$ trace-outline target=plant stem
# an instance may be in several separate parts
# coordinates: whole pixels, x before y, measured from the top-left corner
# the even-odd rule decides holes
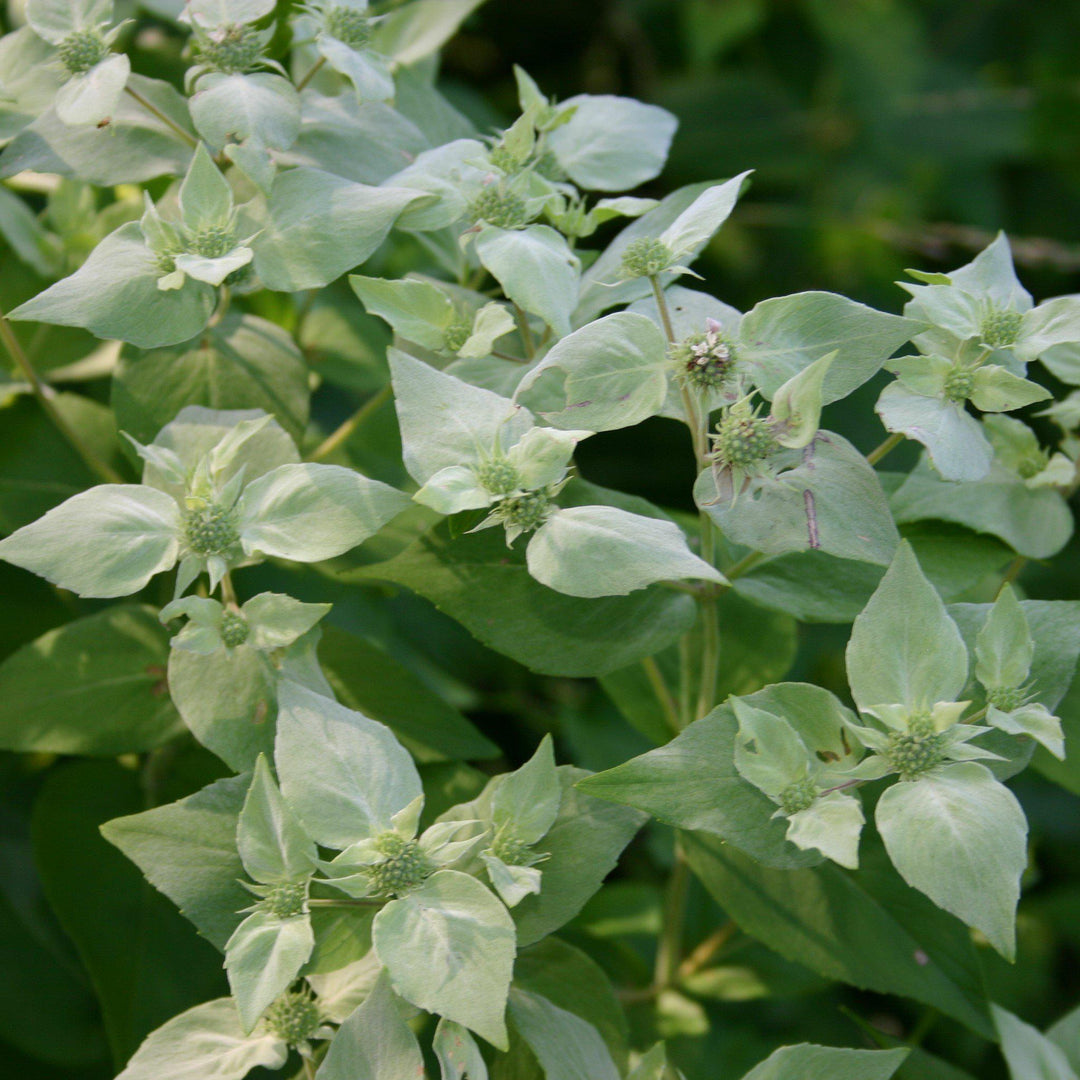
[[[536,348],[531,329],[525,312],[516,304],[514,304],[514,310],[517,323],[527,357],[530,360],[535,358]]]
[[[109,465],[103,461],[86,445],[56,407],[54,390],[42,380],[23,349],[4,313],[0,310],[0,338],[15,363],[27,380],[35,397],[48,417],[90,470],[106,483],[124,484],[124,478]]]
[[[904,441],[904,435],[898,432],[892,434],[866,456],[866,460],[871,466],[875,465],[894,449]]]
[[[1007,585],[1009,585],[1016,581],[1028,561],[1028,557],[1021,555],[1017,555],[1012,561],[1006,571],[995,595],[995,599],[1001,595]]]
[[[640,661],[653,691],[664,713],[665,719],[672,732],[677,734],[682,728],[677,704],[658,665],[653,657],[646,657]]]
[[[315,1080],[315,1070],[311,1061],[306,1056],[302,1060],[304,1073],[306,1080]]]
[[[695,973],[703,968],[714,959],[738,930],[737,924],[730,919],[710,935],[689,954],[679,967],[679,976],[684,978]]]
[[[329,436],[311,453],[309,460],[318,461],[328,456],[341,446],[361,424],[381,407],[392,396],[392,387],[388,383],[367,401]]]
[[[724,572],[729,581],[733,581],[744,575],[766,557],[763,552],[757,551],[752,551],[734,564],[729,569]]]
[[[226,605],[235,608],[239,607],[235,590],[230,574],[227,570],[223,576],[221,582],[222,596]]]
[[[192,148],[198,146],[198,141],[194,136],[179,125],[141,94],[129,85],[125,86],[125,92],[147,111],[168,127]]]
[[[322,68],[326,62],[326,58],[321,56],[313,65],[297,84],[296,88],[298,92],[304,90],[309,84],[315,76]]]
[[[365,908],[380,907],[384,904],[382,900],[311,898],[307,902],[309,907],[326,908]]]
[[[661,991],[675,984],[679,971],[686,910],[686,903],[690,881],[690,871],[676,838],[675,863],[666,888],[663,911],[663,922],[657,950],[654,979],[655,986]]]

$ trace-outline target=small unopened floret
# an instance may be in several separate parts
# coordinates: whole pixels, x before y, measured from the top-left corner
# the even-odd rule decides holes
[[[1009,687],[1003,686],[989,689],[986,695],[988,704],[1004,712],[1010,712],[1016,709],[1027,700],[1024,687]]]
[[[550,494],[546,488],[506,498],[501,501],[494,510],[494,514],[503,524],[520,532],[529,532],[538,528],[552,512],[553,506]]]
[[[227,647],[234,648],[245,643],[249,637],[250,627],[244,616],[238,612],[230,611],[224,611],[220,629],[222,640]]]
[[[479,464],[476,468],[477,478],[482,486],[490,493],[497,496],[507,496],[518,490],[521,485],[521,477],[515,466],[505,458],[493,458]]]
[[[782,810],[789,816],[807,809],[813,804],[819,793],[819,788],[813,780],[808,777],[798,781],[794,782],[786,787],[779,796]]]
[[[218,71],[230,74],[246,72],[258,66],[263,57],[264,36],[249,26],[234,24],[216,28],[211,31],[198,31],[192,47],[196,60],[201,64]]]
[[[109,51],[108,46],[101,33],[95,28],[74,30],[58,46],[59,57],[70,75],[82,74],[93,68],[105,58]]]
[[[284,919],[295,917],[304,913],[307,898],[307,889],[304,883],[287,883],[273,886],[262,901],[261,906],[279,918]]]
[[[322,1018],[318,1006],[308,993],[287,993],[272,1004],[265,1014],[266,1026],[282,1040],[294,1047],[299,1045],[312,1037],[320,1026]]]
[[[192,552],[201,556],[209,556],[226,554],[235,547],[239,540],[236,511],[212,505],[205,508],[189,511],[185,519],[184,528],[185,539]]]
[[[354,49],[358,49],[368,44],[371,36],[370,24],[367,17],[363,12],[337,5],[331,5],[325,12],[324,28],[326,33]]]
[[[889,735],[889,742],[886,754],[890,764],[904,780],[914,779],[945,760],[943,736],[935,731],[933,721],[929,713],[917,713],[909,718],[907,732],[892,731]]]
[[[530,222],[533,216],[522,198],[511,192],[506,192],[493,185],[484,189],[471,203],[468,210],[469,216],[474,222],[483,222],[499,228],[512,229],[522,228]]]
[[[947,373],[944,383],[944,394],[947,400],[957,403],[964,403],[971,395],[974,388],[974,373],[970,368],[955,367]]]
[[[1014,310],[992,307],[984,315],[980,329],[981,340],[986,344],[995,348],[1011,346],[1016,342],[1022,323],[1022,313]]]
[[[754,415],[740,415],[731,412],[718,422],[716,434],[712,437],[717,459],[723,464],[739,468],[745,468],[765,459],[777,449],[778,445],[768,420]]]
[[[377,840],[377,847],[384,860],[370,867],[369,871],[373,892],[377,894],[398,896],[419,886],[435,869],[414,839],[407,839],[395,833],[386,833]]]
[[[673,254],[668,246],[658,238],[641,237],[632,241],[623,251],[621,265],[621,275],[627,278],[652,277],[669,268],[673,260]]]

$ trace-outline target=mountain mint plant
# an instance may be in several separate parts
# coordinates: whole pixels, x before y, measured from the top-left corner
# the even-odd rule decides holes
[[[0,664],[0,746],[48,773],[31,831],[47,876],[54,825],[92,807],[94,829],[76,834],[113,884],[73,889],[77,870],[44,888],[61,919],[41,934],[72,937],[92,982],[121,1080],[238,1080],[256,1068],[316,1080],[648,1080],[716,1076],[691,1046],[716,1018],[711,1002],[771,993],[726,947],[737,930],[825,977],[912,999],[1001,1047],[1017,1080],[1027,1052],[1057,1061],[1058,1043],[991,1002],[999,961],[1026,957],[1016,913],[1032,862],[1024,807],[1008,783],[1029,765],[1052,778],[1070,775],[1068,692],[1080,654],[1080,604],[1026,597],[1026,564],[1058,557],[1073,536],[1080,410],[1057,386],[1080,386],[1080,298],[1034,301],[1018,280],[1004,235],[954,273],[916,272],[901,315],[820,290],[762,299],[745,314],[703,289],[696,266],[750,187],[750,171],[653,197],[677,124],[663,108],[606,94],[555,100],[517,68],[518,112],[501,128],[473,124],[437,88],[436,53],[482,1],[204,0],[150,5],[183,45],[186,78],[133,75],[111,0],[26,0],[25,25],[0,40],[0,178],[52,176],[43,209],[0,187],[5,276],[20,302],[0,323],[12,369],[4,422],[19,474],[0,488],[0,559],[19,611],[46,613],[11,631],[21,647]],[[929,1077],[907,1034],[873,1049],[780,1047],[746,1079]],[[678,435],[686,467],[668,474],[666,506],[598,483],[592,456],[630,436],[646,449],[659,424]],[[144,924],[152,999],[132,1014],[101,954],[122,955],[91,917],[122,898],[127,924]],[[848,627],[845,673],[795,660],[797,624]],[[849,417],[875,393],[884,442],[865,453]],[[165,962],[157,955],[184,929],[165,897],[205,940]],[[908,439],[918,460],[907,470],[884,458]],[[78,350],[62,368],[49,349]]]

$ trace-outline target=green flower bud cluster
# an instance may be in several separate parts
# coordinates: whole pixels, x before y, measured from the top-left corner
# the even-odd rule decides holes
[[[358,49],[368,44],[371,37],[370,25],[367,17],[363,12],[337,5],[333,5],[325,9],[324,28],[326,33],[354,49]]]
[[[273,886],[261,902],[260,906],[282,920],[303,914],[307,898],[307,888],[305,883],[287,883]]]
[[[369,871],[373,890],[376,894],[397,896],[419,886],[435,869],[421,850],[417,841],[405,838],[396,833],[387,833],[379,837],[376,844],[378,851],[385,857],[383,861],[372,866]]]
[[[784,813],[789,816],[807,809],[812,805],[818,796],[819,790],[818,786],[812,778],[808,777],[788,785],[779,795],[781,807]]]
[[[297,1046],[313,1036],[320,1025],[322,1019],[319,1008],[311,996],[304,992],[285,994],[271,1005],[265,1015],[267,1027],[276,1035],[291,1046]]]
[[[918,713],[908,719],[908,732],[890,731],[886,758],[904,781],[914,779],[945,760],[942,735],[936,732],[929,713]]]
[[[468,215],[473,222],[483,222],[499,228],[510,229],[524,228],[536,215],[531,214],[525,201],[514,193],[502,190],[496,185],[491,185],[483,190],[468,206]]]
[[[1017,686],[1011,687],[1002,686],[988,689],[986,695],[988,704],[1004,712],[1010,712],[1018,708],[1027,699],[1026,688]]]
[[[508,459],[496,457],[484,461],[476,467],[476,476],[482,486],[492,495],[507,496],[519,490],[522,482],[521,477],[516,467]]]
[[[245,617],[238,612],[230,611],[225,611],[222,617],[220,631],[223,642],[228,648],[234,648],[245,643],[249,637],[250,627]]]
[[[946,376],[944,383],[944,394],[947,400],[958,403],[963,403],[970,397],[974,389],[975,380],[973,369],[961,367],[953,367]]]
[[[235,231],[231,225],[206,225],[191,233],[188,239],[190,251],[206,258],[219,258],[229,253],[236,245],[236,238]]]
[[[62,40],[58,47],[59,56],[67,71],[72,75],[85,73],[102,61],[109,53],[108,45],[99,30],[95,28],[87,28],[74,31]]]
[[[1014,310],[991,307],[985,312],[980,329],[980,337],[985,344],[995,348],[1013,345],[1017,340],[1022,322],[1022,313]]]
[[[491,166],[507,174],[513,174],[520,170],[520,162],[504,145],[496,144],[489,152],[488,159]]]
[[[731,380],[735,363],[735,353],[731,344],[725,341],[719,328],[710,327],[707,331],[693,335],[670,347],[668,355],[678,379],[691,387],[701,390],[719,389]]]
[[[234,510],[211,504],[202,508],[188,511],[184,524],[184,534],[187,545],[191,551],[200,556],[222,555],[231,551],[238,543],[239,535],[236,514]]]
[[[652,277],[669,268],[674,258],[673,253],[667,245],[657,238],[643,237],[632,241],[623,251],[621,265],[621,276],[625,278]]]
[[[777,450],[778,444],[774,436],[768,419],[752,415],[729,413],[722,417],[712,438],[716,457],[721,463],[738,468],[745,468],[765,459]]]
[[[517,838],[512,832],[505,831],[497,835],[490,850],[491,854],[509,866],[528,866],[537,861],[531,845]]]
[[[457,354],[472,334],[473,322],[472,318],[466,315],[461,315],[445,328],[444,335],[444,347],[447,351]]]
[[[263,57],[264,35],[249,26],[234,24],[217,28],[209,32],[197,30],[192,47],[194,56],[197,62],[214,70],[229,74],[244,73],[258,66]]]
[[[530,532],[540,527],[551,513],[554,508],[552,501],[552,492],[550,487],[502,499],[493,512],[496,518],[506,526],[522,532]]]

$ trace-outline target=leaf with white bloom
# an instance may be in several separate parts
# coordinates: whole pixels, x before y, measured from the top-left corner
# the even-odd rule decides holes
[[[156,574],[170,569],[178,559],[181,524],[179,506],[170,496],[142,485],[108,485],[98,486],[78,494],[0,542],[0,557],[80,596],[105,597],[125,596],[138,591]]]
[[[1077,1080],[1077,1074],[1073,1069],[1065,1052],[1050,1038],[1001,1007],[991,1004],[991,1011],[1002,1049],[1012,1080]]]
[[[226,967],[229,983],[244,1031],[252,1031],[267,1008],[291,985],[310,956],[315,943],[310,917],[304,914],[282,918],[268,910],[257,910],[243,921],[226,944]]]
[[[58,45],[73,32],[106,24],[111,20],[113,12],[113,0],[27,0],[25,7],[26,21],[39,36],[53,44]]]
[[[379,976],[366,1000],[341,1024],[316,1075],[317,1080],[412,1080],[424,1076],[423,1059],[418,1041],[403,1017],[397,1004],[385,971]]]
[[[516,325],[514,318],[503,304],[496,302],[490,302],[481,307],[476,313],[470,335],[457,351],[460,357],[468,359],[473,358],[478,359],[490,355],[494,342],[513,331]]]
[[[917,709],[927,708],[937,702],[954,702],[967,683],[968,653],[956,624],[947,613],[940,596],[922,572],[909,543],[904,540],[898,548],[894,560],[863,612],[856,618],[847,650],[847,671],[853,697],[861,709],[884,703],[899,703]]]
[[[467,466],[448,466],[434,474],[413,496],[416,501],[444,515],[448,515],[471,509],[478,509],[490,506],[495,498],[481,483],[475,471]]]
[[[822,403],[826,405],[845,397],[875,374],[889,356],[919,328],[919,323],[875,310],[842,296],[824,292],[805,292],[761,301],[741,321],[738,356],[750,369],[762,394],[769,400],[788,379],[834,349],[837,355],[824,381]]]
[[[723,583],[725,579],[719,571],[691,552],[681,529],[672,521],[635,514],[610,506],[581,506],[556,510],[532,537],[527,548],[527,563],[532,576],[552,589],[574,596],[591,597],[623,595],[658,581],[689,578]]]
[[[574,1013],[559,1007],[542,995],[515,988],[510,992],[509,1009],[514,1026],[536,1056],[547,1080],[618,1080],[619,1072],[604,1041],[596,1027]]]
[[[570,315],[577,303],[580,271],[580,261],[559,233],[545,225],[531,225],[523,229],[511,230],[485,226],[475,239],[476,254],[482,264],[499,282],[508,298],[528,313],[540,316],[560,337],[570,333]]]
[[[482,0],[413,0],[413,2],[393,9],[379,22],[371,43],[381,52],[392,57],[400,66],[410,66],[439,50],[457,31],[463,21],[478,7]]]
[[[369,257],[379,247],[403,210],[423,196],[419,192],[389,187],[370,187],[310,167],[286,170],[274,180],[263,230],[254,243],[256,272],[268,289],[293,291],[324,286]]]
[[[480,857],[487,871],[492,886],[507,907],[513,908],[528,896],[539,894],[541,890],[542,872],[533,866],[510,865],[488,852],[482,852]]]
[[[453,870],[439,870],[416,889],[384,906],[375,917],[373,932],[375,952],[387,969],[396,992],[418,1007],[461,1024],[505,1051],[508,1042],[504,1016],[516,949],[514,925],[504,905],[475,878]]]
[[[529,430],[507,453],[507,458],[516,469],[520,477],[522,486],[527,490],[534,490],[561,481],[566,473],[577,444],[592,433],[587,431],[557,429],[537,427]]]
[[[422,794],[421,782],[412,758],[387,727],[329,699],[288,681],[280,689],[275,757],[283,794],[296,809],[308,833],[320,844],[340,850],[355,842],[393,829],[393,817]]]
[[[678,122],[672,114],[661,108],[632,99],[607,95],[578,95],[561,103],[561,110],[574,110],[569,120],[550,133],[549,144],[556,158],[571,180],[582,189],[603,191],[623,191],[632,189],[657,176],[663,168]]]
[[[117,1080],[208,1080],[241,1080],[252,1068],[261,1067],[276,1070],[284,1066],[288,1056],[288,1045],[263,1026],[245,1035],[233,998],[220,998],[193,1007],[173,1018],[149,1035],[129,1061]]]
[[[976,676],[983,687],[1020,687],[1028,677],[1035,652],[1035,643],[1022,608],[1011,584],[1005,583],[976,637],[975,655],[976,659]]]
[[[181,253],[174,257],[175,267],[189,278],[216,287],[221,285],[231,274],[252,262],[253,252],[249,247],[238,246],[224,256],[208,257],[190,253]]]
[[[493,392],[467,383],[395,349],[390,349],[388,353],[397,412],[402,436],[404,463],[411,476],[419,483],[424,484],[441,469],[476,462],[498,450],[505,450],[517,443],[533,425],[533,419],[528,410]]]
[[[441,1018],[435,1030],[432,1047],[440,1066],[441,1080],[488,1080],[488,1071],[478,1046],[469,1031],[460,1024]]]
[[[800,449],[810,443],[819,426],[822,403],[822,389],[825,378],[837,354],[835,350],[812,363],[779,387],[773,399],[771,415],[781,426],[776,440],[785,447]]]
[[[363,476],[350,468],[310,463],[284,465],[252,482],[243,489],[238,505],[240,539],[246,553],[281,557],[302,562],[315,562],[342,554],[370,537],[408,505],[408,497],[390,486]]]
[[[748,1073],[742,1080],[889,1080],[904,1062],[909,1052],[907,1047],[890,1050],[862,1050],[825,1047],[805,1043],[780,1048]]]
[[[1060,760],[1065,760],[1065,745],[1062,721],[1051,713],[1045,706],[1037,702],[1026,702],[1011,710],[1003,710],[992,705],[988,707],[986,722],[992,726],[1013,735],[1029,736],[1046,748],[1048,752]]]
[[[668,389],[667,342],[659,327],[644,315],[620,311],[590,323],[557,342],[520,383],[517,397],[557,427],[605,431],[634,425],[660,411]]]
[[[300,97],[291,83],[279,75],[263,72],[229,74],[211,71],[199,79],[197,91],[190,100],[192,121],[203,140],[219,152],[230,144],[253,140],[262,147],[278,150],[290,148],[299,136],[301,124]]]
[[[254,648],[266,651],[287,647],[314,627],[330,610],[332,605],[304,603],[284,594],[264,592],[245,602],[240,609],[250,627],[250,643]]]
[[[244,24],[254,22],[271,13],[275,7],[274,0],[187,0],[180,21],[200,24],[205,27],[218,27],[230,24]]]
[[[856,869],[859,864],[858,854],[861,831],[865,820],[861,803],[857,798],[839,791],[832,791],[814,801],[808,808],[789,815],[786,838],[803,850],[817,850],[835,862],[850,869]]]
[[[550,828],[558,814],[562,796],[562,790],[555,764],[551,735],[545,735],[533,757],[518,769],[499,778],[495,783],[491,800],[492,819],[497,828],[510,827],[516,840],[531,845],[540,840]]]
[[[932,462],[944,479],[955,481],[977,481],[988,475],[993,459],[993,450],[978,421],[958,403],[914,393],[898,380],[884,388],[875,407],[887,431],[905,434],[925,446]]]
[[[926,894],[938,905],[984,933],[993,946],[1009,960],[1015,953],[1015,912],[1020,890],[1020,877],[1027,864],[1027,821],[1017,799],[981,764],[964,761],[934,769],[914,781],[896,783],[882,794],[876,809],[876,822],[893,864],[908,883]]]
[[[55,101],[56,114],[63,123],[71,125],[96,125],[111,118],[123,92],[130,74],[130,61],[126,54],[112,53],[85,73],[76,74],[59,88]]]
[[[1046,301],[1024,314],[1014,350],[1018,360],[1029,361],[1037,359],[1052,347],[1080,342],[1080,299],[1073,296],[1065,296]]]
[[[394,97],[395,87],[389,59],[370,48],[355,49],[348,44],[329,35],[321,33],[316,37],[316,48],[332,68],[345,76],[352,83],[360,102],[378,102],[389,101]]]
[[[1053,394],[1040,385],[1017,375],[998,365],[987,365],[976,369],[973,376],[973,386],[970,398],[975,407],[984,412],[1013,411],[1034,403],[1051,399]]]
[[[752,705],[739,697],[732,697],[731,704],[739,723],[739,733],[735,744],[734,763],[740,775],[776,801],[787,786],[805,778],[812,764],[810,752],[792,725],[780,715]]]
[[[281,795],[264,755],[259,754],[250,787],[239,817],[237,836],[238,850],[245,869],[252,880],[265,884],[289,883],[312,875],[317,867],[317,849]]]
[[[659,239],[672,253],[676,262],[696,256],[729,217],[741,195],[746,189],[752,170],[748,170],[721,184],[710,187],[698,196],[660,235]]]
[[[446,292],[430,281],[414,278],[396,280],[350,275],[349,283],[368,311],[389,323],[397,334],[425,349],[438,350],[444,346],[446,328],[453,322],[455,314],[453,302]]]
[[[9,318],[83,327],[99,338],[121,340],[146,349],[175,344],[191,339],[205,328],[215,307],[215,294],[208,285],[191,280],[178,290],[165,292],[157,287],[161,274],[155,254],[149,249],[137,224],[127,223],[101,241],[78,270],[16,308]]]
[[[200,142],[196,148],[192,161],[179,189],[179,204],[182,218],[186,227],[194,231],[208,227],[220,226],[227,221],[233,208],[233,199],[231,187],[213,160],[204,144]]]
[[[456,223],[465,215],[468,203],[482,188],[488,173],[475,163],[484,161],[487,150],[484,144],[474,139],[456,139],[448,143],[420,153],[410,165],[383,182],[393,188],[413,191],[417,194],[432,197],[408,206],[403,212],[398,223],[401,228],[420,231],[433,231]]]

